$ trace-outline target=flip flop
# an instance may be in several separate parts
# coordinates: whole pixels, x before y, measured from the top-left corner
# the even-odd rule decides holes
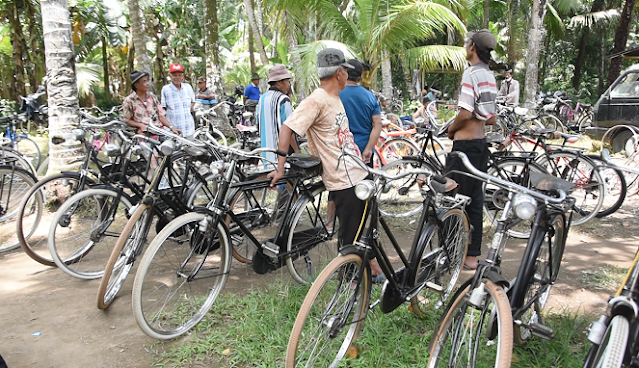
[[[373,276],[372,279],[373,284],[380,284],[386,281],[386,276],[383,274],[378,274],[380,275]]]
[[[466,264],[464,264],[463,267],[464,270],[476,270],[477,267],[474,267],[474,268]]]

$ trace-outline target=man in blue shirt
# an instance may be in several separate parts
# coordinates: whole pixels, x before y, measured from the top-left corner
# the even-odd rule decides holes
[[[191,111],[193,110],[195,102],[195,95],[193,89],[189,84],[183,83],[184,75],[184,71],[183,66],[177,63],[173,63],[169,68],[171,83],[164,86],[161,91],[161,104],[166,110],[166,117],[172,126],[180,130],[185,137],[190,139],[193,135],[195,131],[195,125]]]
[[[379,137],[382,128],[380,108],[376,98],[371,92],[358,84],[361,79],[363,67],[361,62],[352,59],[347,62],[353,66],[353,69],[347,69],[348,75],[345,89],[340,92],[339,95],[345,110],[349,123],[349,128],[354,137],[355,144],[357,145],[362,155],[363,160],[372,167],[373,163],[372,154]]]
[[[255,109],[259,101],[260,97],[260,91],[258,86],[260,78],[257,73],[252,73],[252,83],[247,86],[244,93],[243,100],[245,106],[247,111],[255,112]]]

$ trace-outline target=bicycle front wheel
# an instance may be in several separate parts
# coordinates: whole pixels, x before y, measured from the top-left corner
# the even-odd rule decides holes
[[[314,191],[311,199],[303,198],[304,202],[293,215],[287,242],[287,251],[293,252],[286,260],[287,267],[292,277],[301,284],[311,284],[326,265],[337,256],[337,245],[335,241],[331,241],[330,235],[326,227],[329,221],[327,212],[328,206],[328,191],[323,187]]]
[[[223,224],[216,222],[207,214],[192,212],[178,217],[165,226],[152,241],[140,262],[134,281],[132,296],[133,312],[140,328],[151,337],[163,340],[175,338],[187,332],[204,318],[225,285],[230,271],[231,249],[227,232]]]
[[[592,367],[599,368],[621,368],[622,366],[627,343],[629,338],[629,323],[625,316],[617,315],[612,318],[606,330],[593,361]]]
[[[145,242],[153,219],[152,207],[140,204],[126,224],[116,243],[108,260],[98,289],[97,300],[97,305],[99,309],[106,309],[115,298],[130,271],[137,256],[140,253]]]
[[[16,234],[14,221],[21,220],[17,216],[21,203],[28,192],[35,184],[34,177],[25,170],[4,166],[0,168],[0,253],[17,248],[20,244],[19,239]],[[36,213],[37,207],[29,208],[29,213]],[[32,223],[28,231],[33,231],[33,223]]]
[[[466,215],[459,209],[450,209],[439,216],[442,226],[433,228],[428,242],[429,246],[422,247],[422,254],[418,256],[419,263],[415,277],[415,286],[430,281],[442,287],[442,292],[435,292],[427,287],[411,299],[411,310],[416,316],[425,317],[433,313],[433,310],[438,309],[443,305],[456,286],[465,260],[470,237],[469,233],[470,227]],[[442,250],[434,257],[427,257],[429,252],[438,248]]]
[[[369,267],[365,266],[362,257],[356,254],[340,255],[332,261],[320,274],[308,292],[297,316],[288,342],[285,367],[289,368],[298,367],[337,367],[361,329],[369,308],[369,304],[371,288],[371,279]]]
[[[472,290],[467,286],[459,290],[444,315],[433,336],[433,343],[431,344],[428,368],[443,367],[484,367],[507,368],[511,366],[513,343],[513,323],[509,301],[502,287],[496,285],[489,280],[485,280],[478,288]],[[477,301],[471,303],[471,296]]]
[[[623,172],[609,165],[599,155],[588,155],[588,157],[597,165],[601,175],[605,182],[606,193],[605,194],[602,206],[596,216],[598,218],[607,216],[617,211],[622,206],[627,194],[627,185],[624,174]]]
[[[113,248],[129,217],[129,210],[132,206],[128,198],[118,192],[108,189],[90,189],[81,192],[68,199],[56,213],[52,220],[49,232],[49,250],[56,265],[66,273],[72,276],[83,279],[95,279],[103,276],[105,264],[112,252]]]

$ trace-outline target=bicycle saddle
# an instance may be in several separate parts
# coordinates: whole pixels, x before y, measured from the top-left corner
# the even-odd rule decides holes
[[[307,170],[318,168],[321,168],[321,162],[318,157],[303,153],[297,153],[297,152],[290,155],[286,158],[286,162],[287,162],[293,167],[298,169]]]
[[[255,126],[246,126],[241,124],[237,124],[236,127],[240,132],[257,132],[258,130],[259,129]]]
[[[561,137],[565,139],[567,143],[573,143],[577,142],[580,139],[581,135],[563,133],[561,132],[557,132]]]
[[[535,189],[543,191],[556,191],[561,190],[567,193],[571,192],[574,188],[575,184],[569,182],[551,175],[532,171],[529,174],[530,180],[533,187]]]
[[[195,157],[201,156],[207,153],[206,152],[206,151],[202,149],[195,147],[187,146],[183,146],[182,149],[187,155]]]

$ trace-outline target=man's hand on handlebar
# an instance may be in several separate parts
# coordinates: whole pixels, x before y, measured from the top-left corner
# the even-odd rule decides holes
[[[270,187],[272,188],[275,187],[276,183],[283,177],[283,171],[281,174],[279,170],[275,170],[267,175],[268,178],[272,178],[271,179]]]

